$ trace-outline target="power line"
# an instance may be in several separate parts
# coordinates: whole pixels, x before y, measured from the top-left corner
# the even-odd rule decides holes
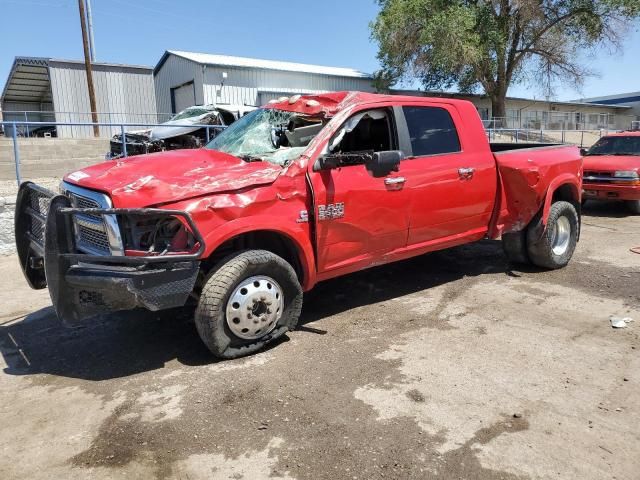
[[[107,10],[98,9],[94,7],[93,11],[96,13],[96,17],[102,16],[106,16],[117,19],[121,22],[140,24],[140,19],[128,16],[123,16]],[[163,27],[161,31],[167,31],[183,33],[183,29],[177,27],[163,22],[155,22],[159,25]]]
[[[134,2],[129,2],[121,0],[111,0],[111,1],[130,8],[134,8],[152,13],[169,17],[176,19],[176,17],[180,18],[187,21],[191,24],[197,24],[204,25],[210,28],[212,27],[212,24],[191,16],[180,14],[175,12],[171,12],[164,10],[160,10],[146,6],[140,5]],[[173,7],[178,7],[182,4],[174,4]]]

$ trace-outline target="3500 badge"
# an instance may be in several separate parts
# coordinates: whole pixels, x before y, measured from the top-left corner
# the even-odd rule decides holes
[[[322,205],[318,205],[318,219],[319,221],[335,219],[343,218],[345,209],[344,208],[344,202],[334,204]]]

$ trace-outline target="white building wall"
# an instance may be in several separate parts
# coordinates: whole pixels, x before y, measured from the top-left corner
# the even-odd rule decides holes
[[[49,102],[28,102],[6,101],[3,104],[4,110],[0,112],[0,120],[5,121],[29,121],[38,122],[55,121],[55,116],[53,113],[53,104]],[[19,134],[29,134],[29,130],[36,127],[23,126],[16,129]],[[12,136],[12,127],[5,125],[4,132],[6,136]]]
[[[175,113],[172,111],[171,94],[171,89],[179,87],[188,82],[194,81],[196,104],[202,104],[206,103],[203,96],[202,77],[203,66],[184,58],[173,55],[169,55],[161,67],[154,75],[157,111],[160,117],[159,121],[165,121],[169,119],[164,114]]]
[[[630,111],[636,119],[640,120],[640,91],[634,92],[605,96],[582,99],[579,100],[584,102],[617,105],[623,105],[631,107]]]
[[[204,103],[227,103],[253,105],[261,105],[273,98],[296,93],[308,94],[347,90],[373,91],[372,80],[367,78],[355,78],[311,73],[262,69],[264,68],[241,68],[218,66],[205,66],[203,83]],[[222,86],[224,72],[228,74]]]
[[[94,65],[93,70],[94,87],[96,95],[96,108],[99,113],[98,121],[108,123],[156,123],[156,107],[154,83],[151,70],[105,65]],[[52,63],[49,70],[54,108],[56,112],[56,122],[91,122],[92,118],[84,65],[76,63]],[[93,136],[92,127],[60,126],[57,134],[62,137],[86,137]],[[120,131],[118,127],[101,127],[101,136],[110,136]]]
[[[489,98],[469,95],[456,94],[456,98],[462,98],[471,101],[477,108],[486,127],[503,128],[543,129],[556,130],[588,130],[609,129],[613,130],[629,128],[634,117],[629,109],[621,109],[614,106],[581,104],[510,98],[506,99],[506,119],[492,119],[492,106]]]
[[[44,112],[53,112],[53,104],[50,102],[27,102],[5,101],[3,106],[4,108],[4,116],[3,117],[5,121],[27,121],[47,121],[54,120],[53,115]]]

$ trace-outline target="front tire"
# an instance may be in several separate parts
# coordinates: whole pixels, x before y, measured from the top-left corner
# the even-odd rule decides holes
[[[640,214],[640,200],[633,200],[629,201],[626,201],[626,206],[628,210],[632,213],[636,214]]]
[[[279,256],[264,250],[250,250],[235,254],[227,259],[209,275],[202,291],[195,316],[196,328],[203,342],[216,357],[226,359],[242,357],[256,352],[296,327],[302,307],[302,290],[296,274],[291,265]]]
[[[549,213],[546,230],[539,236],[539,222],[534,219],[527,231],[527,246],[529,257],[534,265],[550,269],[557,269],[565,267],[569,262],[576,248],[580,225],[580,219],[575,207],[571,203],[564,201],[559,201],[552,204]]]

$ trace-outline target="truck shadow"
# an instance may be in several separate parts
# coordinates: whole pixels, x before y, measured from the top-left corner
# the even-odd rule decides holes
[[[425,290],[463,278],[494,274],[514,276],[519,276],[519,272],[536,272],[541,270],[536,267],[520,265],[512,266],[505,258],[500,241],[485,240],[480,242],[431,253],[403,261],[369,269],[321,283],[305,296],[303,311],[299,324],[303,330],[304,325],[350,309],[380,302]]]
[[[48,307],[29,314],[24,319],[0,325],[0,350],[7,365],[3,372],[12,375],[30,375],[45,374],[96,381],[124,377],[165,367],[167,363],[176,360],[183,365],[194,366],[208,365],[215,361],[200,339],[188,312],[178,310],[156,313],[144,311],[120,312],[96,319],[79,328],[70,329],[61,325],[52,308]],[[483,241],[360,272],[322,283],[306,296],[300,324],[302,330],[324,332],[303,325],[353,308],[424,290],[465,277],[491,274],[514,275],[503,255],[500,241]]]
[[[617,201],[587,201],[582,208],[582,214],[586,217],[598,217],[619,218],[623,218],[637,216],[637,214],[632,213],[623,202]]]

